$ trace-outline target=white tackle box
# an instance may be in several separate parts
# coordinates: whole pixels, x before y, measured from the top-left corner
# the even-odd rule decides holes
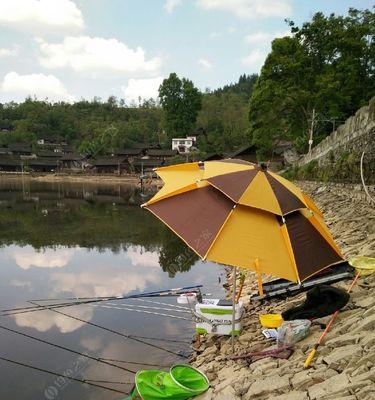
[[[217,299],[203,299],[202,303],[197,303],[195,306],[195,312],[197,320],[196,325],[196,332],[202,334],[207,333],[211,333],[219,335],[232,335],[232,322],[233,308],[231,302],[227,300]],[[242,329],[242,325],[241,321],[243,312],[243,302],[239,301],[235,307],[235,325],[234,334],[239,335]]]

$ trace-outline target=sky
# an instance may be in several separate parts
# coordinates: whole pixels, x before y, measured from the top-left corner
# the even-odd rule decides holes
[[[310,19],[315,12],[345,14],[350,7],[361,9],[372,7],[373,2],[368,0],[128,0],[0,0],[0,103],[12,101],[20,102],[29,95],[42,99],[71,102],[99,97],[105,100],[111,95],[124,99],[128,104],[141,98],[156,97],[159,84],[172,72],[190,79],[203,91],[207,88],[214,89],[238,80],[241,74],[258,73],[270,49],[273,38],[288,35],[287,17],[299,25]]]

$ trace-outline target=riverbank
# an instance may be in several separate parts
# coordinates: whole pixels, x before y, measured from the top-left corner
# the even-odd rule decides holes
[[[369,400],[374,398],[375,376],[375,295],[375,274],[365,277],[361,277],[353,290],[347,311],[340,313],[324,343],[319,349],[310,369],[304,371],[303,363],[313,345],[322,332],[322,328],[316,324],[312,325],[308,337],[297,343],[294,354],[287,360],[270,358],[257,361],[247,366],[245,361],[225,360],[231,353],[230,338],[207,335],[202,338],[202,344],[192,357],[191,363],[207,374],[211,384],[211,389],[196,400],[247,400],[251,399],[266,400],[313,400],[317,399],[330,400]],[[375,257],[375,208],[359,185],[332,185],[313,182],[301,182],[297,184],[311,196],[324,213],[326,221],[334,238],[343,251],[346,257],[354,255],[365,255]],[[305,294],[290,297],[286,300],[273,300],[262,304],[254,301],[249,304],[250,295],[256,292],[257,287],[254,275],[250,273],[247,277],[241,299],[246,303],[246,315],[243,321],[243,332],[236,341],[235,352],[240,353],[264,350],[275,345],[263,337],[258,317],[260,313],[274,312],[278,313],[304,300]],[[346,289],[351,281],[344,281],[334,285]],[[231,286],[232,276],[228,270],[228,282]],[[330,317],[325,317],[320,321],[325,324]]]
[[[139,175],[118,175],[82,174],[66,174],[62,173],[56,174],[51,173],[41,174],[23,174],[25,175],[14,173],[0,173],[0,179],[12,180],[13,179],[17,180],[23,178],[31,181],[51,183],[77,183],[110,184],[140,185],[140,179]],[[160,185],[160,180],[156,179],[145,180],[145,185],[158,187],[156,186]]]

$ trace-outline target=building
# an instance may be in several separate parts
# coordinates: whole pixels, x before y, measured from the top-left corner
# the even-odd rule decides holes
[[[146,157],[142,157],[144,158],[162,160],[163,162],[167,162],[178,154],[178,150],[160,149],[149,149],[147,152]]]
[[[24,164],[24,160],[21,160],[20,157],[13,156],[8,154],[0,154],[0,171],[13,172],[22,172],[23,170]]]
[[[256,152],[257,149],[255,145],[244,145],[235,151],[230,153],[225,154],[226,158],[239,159],[250,162],[254,163],[258,163]]]
[[[93,168],[96,173],[100,173],[107,174],[105,173],[117,174],[119,175],[125,172],[129,167],[129,163],[125,157],[103,157],[96,160],[92,163]]]
[[[64,154],[60,159],[60,168],[64,170],[68,170],[78,172],[78,171],[82,171],[84,167],[82,158],[80,155],[72,153],[68,153],[70,154]]]
[[[33,152],[31,146],[23,143],[11,143],[13,144],[9,144],[8,147],[11,153],[16,156],[31,156]]]
[[[196,137],[194,136],[189,136],[185,138],[173,138],[172,141],[172,150],[176,151],[180,154],[187,154],[191,152],[192,150],[196,150]]]
[[[150,172],[152,172],[154,168],[158,168],[164,164],[163,160],[157,159],[146,159],[140,158],[142,159],[135,159],[130,165],[131,172],[136,173],[144,174]]]
[[[31,172],[56,172],[59,168],[59,159],[55,157],[37,157],[33,158],[30,158],[26,160],[24,160],[25,164],[25,170],[27,170]]]
[[[141,157],[146,154],[146,149],[140,148],[126,148],[118,150],[117,150],[110,155],[120,157],[125,157],[128,159],[132,159],[137,157]]]

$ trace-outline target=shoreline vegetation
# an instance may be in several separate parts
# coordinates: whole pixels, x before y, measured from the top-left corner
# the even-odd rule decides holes
[[[192,365],[207,374],[212,387],[196,400],[266,400],[272,397],[275,400],[334,400],[338,399],[353,400],[372,400],[375,377],[375,355],[372,350],[375,344],[375,274],[362,277],[353,288],[348,306],[339,315],[319,350],[311,368],[304,370],[303,364],[310,350],[323,330],[318,323],[326,324],[331,316],[315,320],[307,337],[296,344],[295,352],[288,360],[268,358],[257,361],[247,365],[245,360],[226,360],[232,354],[230,337],[209,335],[201,336],[200,342],[195,341],[193,346],[194,352],[191,358]],[[299,181],[298,186],[310,195],[324,213],[326,221],[334,238],[346,256],[360,255],[375,256],[375,210],[371,204],[365,201],[363,189],[358,185],[330,184],[319,182]],[[245,316],[243,320],[243,330],[235,343],[235,353],[244,353],[262,351],[276,345],[263,337],[259,320],[259,313],[279,313],[304,301],[306,293],[302,293],[285,299],[274,299],[261,303],[250,299],[251,295],[257,293],[257,285],[255,275],[249,272],[243,288],[241,299],[245,305]],[[226,287],[232,287],[233,278],[232,269],[228,267]],[[346,280],[333,285],[346,290],[350,282]]]

